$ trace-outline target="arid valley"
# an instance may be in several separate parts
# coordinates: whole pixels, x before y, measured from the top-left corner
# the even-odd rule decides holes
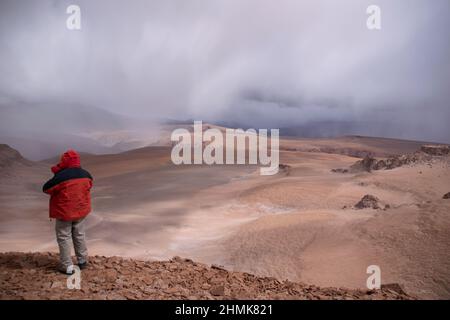
[[[285,138],[280,139],[280,171],[274,176],[260,176],[255,165],[174,165],[170,158],[171,147],[169,142],[114,154],[82,154],[82,165],[94,176],[93,211],[88,218],[87,238],[90,255],[118,256],[148,261],[165,260],[178,256],[207,264],[219,265],[230,271],[243,272],[324,287],[366,289],[367,267],[374,264],[380,266],[382,283],[399,283],[413,298],[450,299],[450,200],[442,198],[450,189],[450,154],[420,151],[424,142],[354,136],[327,139]],[[57,160],[29,161],[8,145],[0,145],[0,252],[57,252],[52,222],[48,219],[48,198],[41,190],[42,184],[52,175],[48,168]],[[366,195],[373,196],[375,202],[361,208],[356,205]],[[389,164],[379,167],[373,166],[375,159],[383,159]]]

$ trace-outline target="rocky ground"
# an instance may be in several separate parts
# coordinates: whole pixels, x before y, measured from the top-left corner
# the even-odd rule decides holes
[[[396,284],[387,285],[376,291],[351,290],[343,288],[322,288],[289,281],[280,281],[274,278],[256,276],[246,273],[228,271],[218,266],[211,266],[176,257],[169,261],[142,261],[112,257],[95,256],[90,258],[90,266],[81,272],[81,289],[67,289],[68,277],[55,271],[58,259],[56,253],[0,253],[0,299],[339,299],[412,299]]]

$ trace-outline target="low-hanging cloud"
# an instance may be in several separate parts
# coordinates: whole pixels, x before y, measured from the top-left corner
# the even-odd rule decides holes
[[[357,0],[334,1],[328,0],[301,1],[297,0],[226,0],[84,1],[6,1],[0,3],[0,105],[14,102],[35,103],[45,101],[91,105],[134,117],[191,118],[256,127],[290,127],[313,122],[334,121],[372,122],[379,123],[378,130],[364,131],[364,126],[358,128],[360,134],[375,134],[450,142],[449,109],[450,59],[450,3],[446,0],[377,0],[373,1]],[[371,3],[381,7],[382,29],[374,32],[366,28],[366,9]],[[66,9],[72,3],[81,7],[82,30],[73,31],[66,29]]]

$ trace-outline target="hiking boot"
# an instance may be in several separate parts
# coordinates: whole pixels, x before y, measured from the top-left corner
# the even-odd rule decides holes
[[[86,268],[87,268],[88,264],[88,263],[86,260],[85,262],[79,263],[78,264],[78,268],[79,266],[80,270],[82,270]]]
[[[74,266],[72,265],[68,266],[67,268],[63,268],[63,267],[58,269],[58,271],[64,274],[69,275],[73,275],[75,273]]]

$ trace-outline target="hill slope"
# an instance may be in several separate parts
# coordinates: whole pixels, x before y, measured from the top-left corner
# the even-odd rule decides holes
[[[5,144],[0,144],[0,168],[5,168],[10,167],[10,166],[19,164],[20,165],[31,165],[31,162],[26,159],[16,150],[10,147],[9,145]]]

